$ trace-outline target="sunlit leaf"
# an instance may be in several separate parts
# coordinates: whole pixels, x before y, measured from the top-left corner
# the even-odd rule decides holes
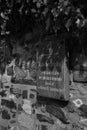
[[[43,12],[42,11],[43,15],[46,15],[48,11],[48,8],[45,8]]]
[[[63,3],[64,6],[67,6],[69,1],[70,0],[65,0]]]
[[[38,1],[37,0],[33,0],[34,3]]]
[[[64,0],[59,0],[59,2],[64,2]]]
[[[32,13],[36,13],[37,12],[34,8],[32,9],[31,10]]]
[[[26,1],[28,4],[30,0],[26,0]]]
[[[65,25],[65,26],[67,29],[68,30],[69,30],[69,26],[70,27],[72,23],[70,22],[72,22],[71,19],[68,19]]]
[[[41,5],[38,1],[36,4],[37,8],[40,8],[41,6]]]
[[[44,4],[47,5],[47,0],[44,0]]]

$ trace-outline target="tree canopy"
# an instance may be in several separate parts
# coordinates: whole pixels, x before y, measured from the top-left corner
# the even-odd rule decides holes
[[[0,17],[1,21],[1,35],[13,35],[16,37],[21,37],[25,33],[33,30],[35,26],[40,25],[44,28],[44,31],[48,31],[50,33],[57,33],[68,31],[75,31],[84,27],[87,21],[86,17],[86,0],[82,2],[78,0],[16,0],[1,0],[0,3],[1,9],[1,13]]]
[[[87,26],[87,13],[86,15],[87,8],[87,4],[86,0],[41,0],[0,0],[0,22],[1,26],[0,31],[0,37],[1,41],[5,40],[8,44],[6,45],[10,48],[14,46],[8,40],[12,38],[18,40],[22,38],[26,34],[30,32],[33,35],[31,40],[36,38],[36,39],[35,43],[39,38],[42,38],[46,36],[47,35],[51,35],[51,34],[55,35],[59,38],[64,39],[62,38],[66,39],[70,51],[72,51],[72,47],[73,48],[80,51],[84,50],[87,46],[86,44]],[[25,42],[22,43],[25,44]]]

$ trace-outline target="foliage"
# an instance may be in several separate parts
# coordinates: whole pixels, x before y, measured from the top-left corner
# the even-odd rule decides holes
[[[11,48],[14,46],[9,43],[11,42],[7,42],[7,39],[12,38],[16,39],[20,39],[22,37],[28,32],[34,33],[34,31],[38,32],[38,34],[40,37],[40,38],[44,36],[45,35],[49,35],[54,34],[58,37],[62,39],[64,39],[63,38],[68,40],[70,45],[67,45],[70,46],[72,48],[71,44],[72,45],[75,45],[71,42],[73,41],[73,42],[77,40],[80,44],[82,48],[81,41],[84,41],[85,33],[85,31],[87,27],[87,16],[85,12],[86,12],[86,5],[87,5],[85,0],[82,1],[78,0],[16,0],[1,0],[0,3],[1,10],[0,17],[0,21],[1,27],[0,29],[1,33],[0,37],[1,41],[3,38],[10,47]],[[39,25],[41,28],[39,28],[40,31],[38,31],[38,29]],[[33,29],[37,28],[36,29],[36,30]]]
[[[54,0],[18,0],[19,1],[13,0],[1,0],[1,4],[0,2],[1,8],[1,21],[2,25],[1,28],[3,31],[1,31],[2,36],[4,33],[8,35],[11,34],[12,36],[12,34],[16,35],[16,33],[20,35],[24,35],[22,33],[27,31],[31,31],[36,23],[38,23],[43,24],[43,25],[47,31],[51,31],[57,33],[57,31],[61,30],[63,31],[65,27],[65,30],[69,31],[72,26],[75,26],[74,29],[77,27],[77,28],[81,28],[84,27],[87,21],[83,13],[82,13],[80,5],[78,1],[76,0],[74,0],[74,2],[70,0],[58,0],[60,1]]]

